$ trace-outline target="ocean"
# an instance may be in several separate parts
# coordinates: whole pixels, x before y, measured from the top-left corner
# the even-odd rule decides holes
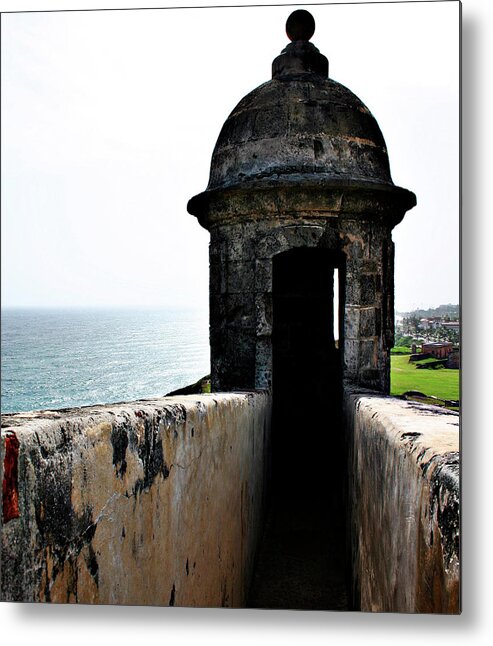
[[[62,408],[156,397],[193,383],[210,372],[210,367],[207,312],[159,310],[86,309],[1,309],[1,413]]]

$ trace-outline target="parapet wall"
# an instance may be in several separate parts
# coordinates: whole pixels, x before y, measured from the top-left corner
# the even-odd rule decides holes
[[[270,398],[265,392],[173,397],[55,412],[28,413],[5,416],[2,429],[3,485],[1,600],[36,601],[117,604],[238,607],[244,604],[262,519],[265,477],[270,433]]]
[[[345,415],[349,457],[349,528],[353,582],[353,604],[364,611],[450,613],[460,613],[459,519],[459,415],[431,406],[348,390],[345,396]]]

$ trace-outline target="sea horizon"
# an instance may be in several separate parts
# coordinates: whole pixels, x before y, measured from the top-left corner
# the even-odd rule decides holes
[[[202,308],[154,306],[1,306],[2,374],[1,409],[3,414],[36,410],[51,410],[90,405],[115,403],[163,396],[167,393],[195,382],[209,372],[208,312]]]
[[[131,310],[133,311],[138,310],[181,311],[179,312],[194,311],[202,311],[207,314],[207,306],[202,307],[190,305],[160,305],[149,304],[145,305],[135,304],[111,304],[113,305],[101,304],[84,305],[76,304],[51,305],[7,304],[9,305],[1,304],[0,311],[15,310]]]

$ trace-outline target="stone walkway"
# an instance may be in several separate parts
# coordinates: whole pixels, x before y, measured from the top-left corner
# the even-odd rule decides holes
[[[330,502],[312,502],[293,496],[279,500],[273,500],[267,518],[265,530],[258,557],[248,604],[252,608],[326,610],[348,610],[345,583],[344,550],[344,526],[342,514],[336,512]]]

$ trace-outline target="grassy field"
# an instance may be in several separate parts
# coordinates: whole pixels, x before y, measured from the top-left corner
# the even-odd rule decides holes
[[[391,358],[391,395],[400,395],[407,391],[418,391],[430,396],[434,396],[442,399],[455,400],[459,400],[459,370],[442,368],[434,370],[432,369],[417,369],[413,363],[409,363],[409,356],[403,355],[393,355]]]
[[[399,347],[394,347],[390,350],[392,355],[399,354],[405,354],[410,355],[411,353],[411,347],[407,346],[397,346]]]

